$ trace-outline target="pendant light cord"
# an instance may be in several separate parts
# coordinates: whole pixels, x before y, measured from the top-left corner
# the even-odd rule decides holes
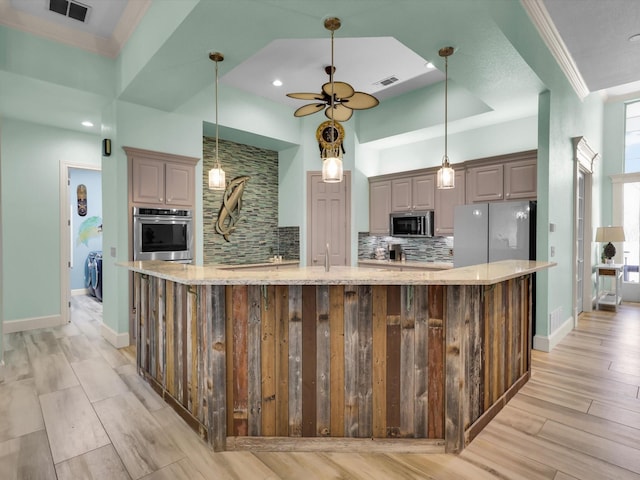
[[[447,168],[449,163],[448,154],[448,148],[447,150],[448,144],[448,55],[445,59],[445,126],[444,124],[445,130],[445,156],[444,160]]]
[[[335,97],[334,82],[334,75],[335,71],[334,66],[334,30],[331,30],[331,91],[332,95],[331,100],[331,113],[332,111],[331,119],[331,136],[332,144],[335,143],[335,126],[334,121],[335,109],[335,105],[334,101]]]
[[[220,169],[220,164],[218,152],[218,139],[219,135],[218,116],[218,59],[215,62],[215,108],[216,130],[216,141],[215,145],[216,163],[217,168]]]

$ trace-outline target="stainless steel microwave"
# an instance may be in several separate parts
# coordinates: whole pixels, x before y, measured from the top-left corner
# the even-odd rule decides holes
[[[193,219],[191,210],[144,208],[133,207],[133,254],[134,260],[160,260],[191,263],[193,256],[192,246],[193,242]]]
[[[412,236],[433,237],[433,227],[434,211],[425,211],[420,212],[394,213],[390,214],[390,231],[392,236]]]

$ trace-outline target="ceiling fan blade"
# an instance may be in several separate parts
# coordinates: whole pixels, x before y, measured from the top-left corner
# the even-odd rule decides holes
[[[332,110],[331,106],[328,106],[325,111],[325,116],[330,119],[343,122],[347,121],[352,117],[353,111],[349,108],[341,104],[335,104]]]
[[[363,92],[356,92],[350,97],[342,99],[342,103],[346,106],[351,109],[355,109],[360,110],[372,108],[378,105],[379,103],[378,99],[371,95]]]
[[[297,109],[294,113],[294,117],[300,117],[312,114],[318,112],[324,108],[326,104],[322,103],[317,104],[308,104],[301,107]]]
[[[343,82],[333,82],[333,89],[335,92],[336,98],[341,99],[347,98],[352,96],[355,92],[352,86],[347,83]],[[332,84],[329,82],[322,85],[322,90],[330,99],[332,94],[331,89]]]
[[[286,96],[297,99],[306,100],[318,100],[322,101],[324,97],[323,96],[322,94],[316,93],[287,93]]]

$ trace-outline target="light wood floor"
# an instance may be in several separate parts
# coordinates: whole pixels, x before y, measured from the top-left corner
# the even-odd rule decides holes
[[[67,326],[6,335],[4,339],[6,364],[0,378],[0,479],[243,479],[544,479],[640,479],[640,304],[624,304],[617,313],[599,311],[581,317],[578,327],[550,354],[534,352],[533,378],[461,455],[312,453],[261,453],[239,452],[212,453],[136,374],[130,350],[114,350],[98,333],[102,306],[89,297],[74,297],[71,323]]]

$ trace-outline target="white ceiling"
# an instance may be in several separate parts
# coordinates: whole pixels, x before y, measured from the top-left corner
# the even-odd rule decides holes
[[[542,0],[551,18],[588,88],[591,92],[607,90],[610,95],[615,95],[629,91],[638,91],[638,86],[636,82],[640,81],[640,38],[636,41],[629,41],[630,37],[640,33],[640,1],[636,0]]]
[[[90,7],[84,23],[77,20],[67,17],[49,10],[49,0],[10,0],[11,7],[17,10],[46,20],[53,23],[72,29],[87,32],[103,38],[108,38],[112,36],[121,18],[127,4],[131,0],[79,0],[75,3]]]

